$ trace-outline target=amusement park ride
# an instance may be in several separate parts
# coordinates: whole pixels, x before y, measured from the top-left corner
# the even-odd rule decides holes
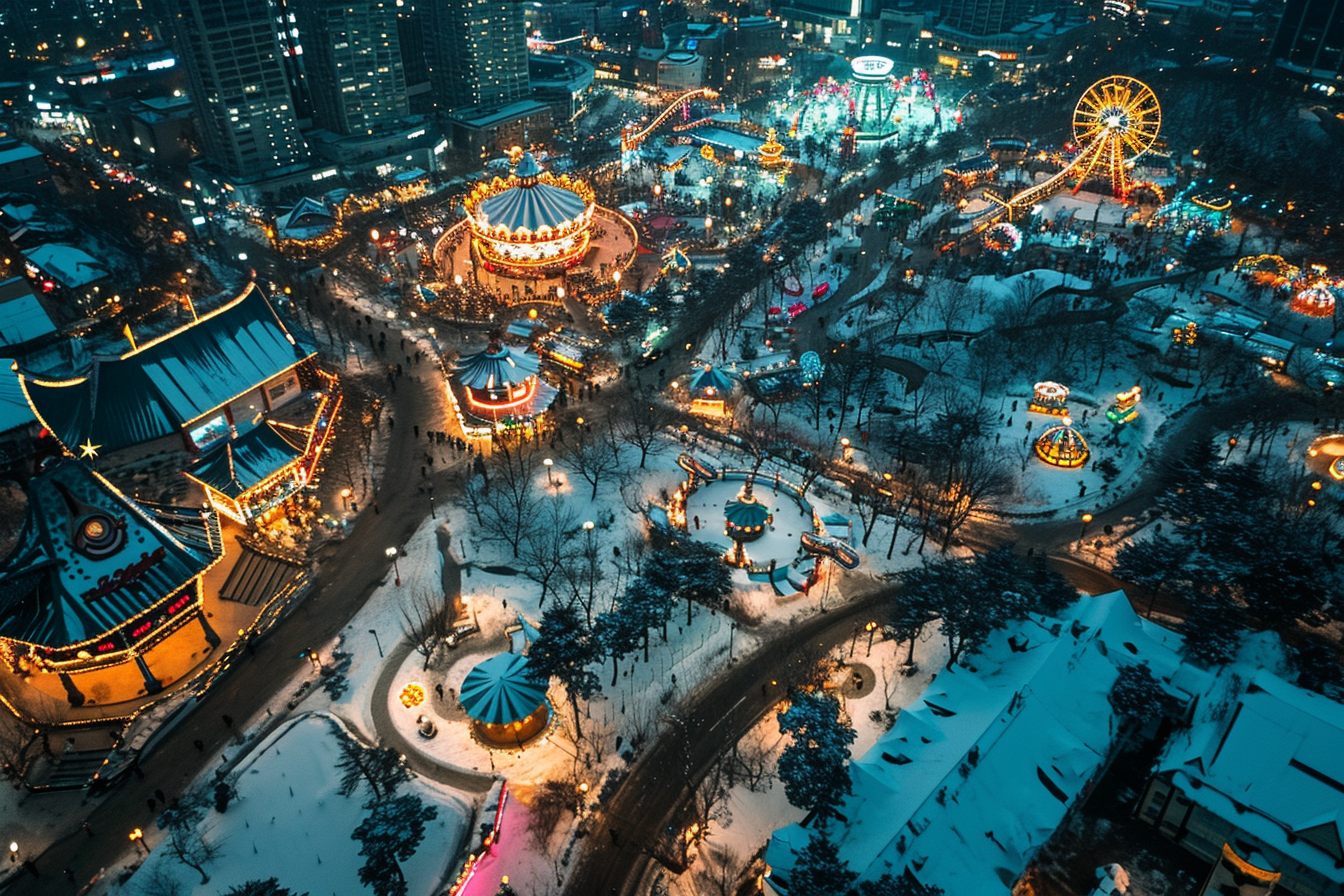
[[[713,100],[718,96],[718,92],[710,88],[697,88],[685,92],[676,96],[669,101],[661,113],[642,129],[638,129],[634,124],[629,124],[623,129],[621,137],[621,148],[623,153],[633,152],[646,138],[670,119],[674,113],[686,106],[691,100],[700,97]]]
[[[1089,177],[1109,177],[1113,195],[1124,201],[1135,185],[1130,176],[1134,161],[1152,146],[1158,135],[1161,119],[1160,106],[1151,88],[1131,77],[1117,75],[1102,79],[1087,89],[1075,107],[1073,121],[1075,140],[1080,148],[1073,160],[1049,179],[1026,189],[1005,200],[989,191],[984,195],[1002,206],[1009,220],[1030,212],[1035,205],[1076,180],[1073,192],[1077,193]]]

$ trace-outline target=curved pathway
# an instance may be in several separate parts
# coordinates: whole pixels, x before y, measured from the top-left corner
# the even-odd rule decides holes
[[[403,638],[389,653],[374,686],[371,707],[374,726],[381,746],[394,748],[404,757],[406,765],[423,777],[467,792],[486,793],[495,781],[493,776],[472,772],[434,760],[405,738],[396,728],[392,721],[389,706],[389,695],[394,679],[413,648],[410,638]]]

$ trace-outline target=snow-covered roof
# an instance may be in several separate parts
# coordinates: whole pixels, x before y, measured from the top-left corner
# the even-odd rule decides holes
[[[167,335],[147,343],[121,357],[95,360],[87,375],[57,383],[24,376],[21,382],[38,417],[71,452],[88,440],[106,453],[169,435],[317,353],[305,335],[282,322],[266,295],[252,283],[242,295],[220,308]]]
[[[294,445],[266,421],[235,439],[225,440],[222,447],[214,447],[195,465],[185,472],[192,478],[235,500],[302,455],[303,447]]]
[[[1344,705],[1287,683],[1271,673],[1237,664],[1220,675],[1226,699],[1207,698],[1190,728],[1173,737],[1158,762],[1158,774],[1169,774],[1186,797],[1277,852],[1287,856],[1337,884],[1344,884],[1344,749]]]
[[[698,397],[702,395],[717,395],[725,397],[732,393],[733,383],[724,372],[715,368],[711,365],[705,365],[702,369],[693,375],[689,383],[689,390],[692,395]]]
[[[110,273],[108,269],[87,253],[75,246],[55,243],[39,246],[25,253],[28,261],[67,288],[77,288],[108,277]]]
[[[15,277],[0,283],[0,347],[16,346],[55,332],[55,327],[24,279]]]
[[[863,882],[908,871],[922,882],[961,896],[1004,896],[1102,766],[1117,729],[1108,696],[1121,664],[1147,662],[1158,679],[1170,679],[1179,667],[1177,636],[1137,617],[1122,591],[1079,600],[1056,620],[1034,616],[1011,631],[998,633],[968,667],[939,672],[920,699],[901,713],[893,729],[850,766],[854,792],[838,808],[844,820],[831,823],[830,831],[841,857]],[[797,847],[808,839],[805,831],[796,826],[775,832],[765,858],[774,869],[771,886],[791,896],[787,881]]]
[[[103,477],[77,460],[69,459],[28,481],[28,511],[17,545],[0,567],[0,637],[51,647],[71,646],[106,633],[167,597],[173,596],[220,557],[223,550],[217,523],[198,508],[142,507],[120,493]]]
[[[484,351],[461,359],[455,366],[454,376],[462,385],[475,389],[498,390],[523,383],[527,378],[536,376],[540,359],[523,353],[515,353],[507,347],[493,340]]]
[[[336,219],[323,203],[308,197],[303,197],[290,211],[276,218],[276,230],[281,238],[302,239],[310,238],[335,226]]]
[[[11,359],[0,358],[0,433],[4,433],[36,422],[36,418],[24,395]]]

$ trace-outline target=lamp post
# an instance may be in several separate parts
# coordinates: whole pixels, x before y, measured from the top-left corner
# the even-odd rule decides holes
[[[129,838],[138,848],[143,849],[146,856],[150,854],[150,849],[144,841],[144,835],[142,829],[137,827],[130,832]],[[15,846],[11,844],[12,849]]]
[[[429,506],[432,519],[437,519],[435,509],[433,487],[431,482],[427,487]]]
[[[1088,525],[1092,520],[1094,516],[1090,513],[1084,513],[1081,517],[1081,526],[1079,540],[1079,550],[1081,550],[1083,546],[1083,540],[1087,530]]]
[[[343,498],[345,510],[350,511],[350,499],[352,492],[350,488],[341,488],[340,495]]]
[[[735,633],[737,626],[736,620],[730,620],[730,645],[728,662],[731,666],[734,662],[734,653]]]
[[[841,439],[842,453],[842,457],[843,461],[848,462],[852,459],[853,453],[853,449],[849,438],[844,437]]]
[[[12,864],[17,863],[18,852],[19,848],[17,842],[11,842],[9,846],[10,854],[10,860]]]
[[[398,557],[400,551],[396,546],[386,548],[385,553],[387,557],[391,558],[394,565],[395,579],[395,584],[400,587],[402,583],[399,571]]]
[[[593,521],[589,520],[582,523],[587,536],[587,545],[586,552],[590,567],[589,574],[589,598],[588,605],[590,609],[593,602],[595,582],[596,557],[593,542],[593,531],[595,525]]]
[[[552,470],[554,462],[550,457],[543,459],[543,464],[545,467],[548,479],[548,487],[554,487],[553,474]]]
[[[380,659],[384,656],[379,637],[376,629],[371,628],[367,631],[374,637]]]
[[[1228,450],[1222,462],[1224,466],[1230,458],[1238,442],[1237,437],[1232,437],[1228,439]]]
[[[619,293],[621,277],[622,277],[622,272],[618,269],[613,272],[613,281],[616,289]]]
[[[873,645],[875,634],[879,627],[877,621],[870,621],[865,627],[869,634],[869,638],[866,656],[871,656],[871,649]]]

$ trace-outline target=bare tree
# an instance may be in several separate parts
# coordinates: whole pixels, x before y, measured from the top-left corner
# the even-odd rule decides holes
[[[609,421],[604,424],[593,422],[579,426],[575,442],[564,459],[571,470],[591,485],[592,489],[590,499],[596,501],[600,483],[617,472],[620,466],[619,447],[613,427]]]
[[[561,575],[571,551],[570,544],[579,527],[576,513],[555,495],[541,506],[534,525],[530,527],[521,546],[521,557],[524,562],[524,573],[542,587],[539,605],[543,604],[557,579]]]
[[[577,811],[577,787],[572,781],[550,780],[539,785],[533,795],[530,810],[531,823],[529,827],[530,837],[535,848],[542,853],[549,853],[548,845],[561,820],[567,812],[573,816]]]
[[[170,866],[165,863],[157,862],[144,867],[134,878],[139,896],[183,896],[187,889],[185,883],[178,878]]]
[[[639,451],[639,468],[644,469],[648,456],[658,453],[666,443],[664,437],[664,429],[673,423],[675,414],[658,398],[632,385],[617,398],[614,408],[619,414],[619,419],[615,427],[615,434],[620,443]]]
[[[943,534],[940,548],[944,553],[948,550],[955,535],[973,515],[985,512],[1010,495],[1014,485],[1012,475],[1005,467],[998,455],[982,450],[980,445],[972,445],[955,466],[950,483],[943,489],[938,502],[938,508],[942,521]]]
[[[720,847],[707,842],[700,850],[701,863],[694,874],[700,886],[698,888],[701,893],[707,892],[715,896],[734,896],[738,882],[744,868],[744,864],[739,854],[727,846]]]
[[[441,642],[452,631],[453,623],[452,612],[445,595],[435,593],[427,588],[416,589],[409,599],[399,605],[403,632],[410,638],[415,649],[424,659],[422,668],[427,670],[431,658]]]
[[[209,883],[210,878],[204,866],[223,854],[219,844],[207,840],[200,828],[206,813],[206,802],[200,794],[183,796],[176,808],[166,810],[160,818],[160,824],[165,830],[166,836],[159,849],[164,849],[180,862],[196,871],[201,877],[201,884]]]
[[[483,475],[469,480],[466,490],[467,502],[486,538],[501,541],[509,545],[515,558],[519,557],[521,547],[533,525],[539,494],[534,480],[538,474],[536,455],[524,446],[511,444],[507,440],[497,443]]]

